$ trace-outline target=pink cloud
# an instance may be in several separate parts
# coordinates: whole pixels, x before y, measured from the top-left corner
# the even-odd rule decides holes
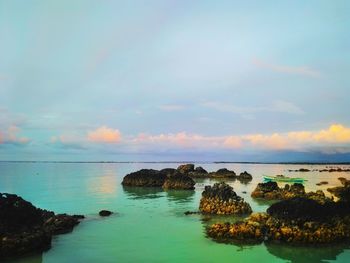
[[[93,131],[88,132],[87,139],[87,140],[91,142],[102,143],[117,143],[121,141],[121,135],[120,131],[116,129],[112,129],[105,126],[102,126]]]
[[[0,144],[8,143],[13,144],[25,144],[29,142],[30,141],[28,138],[19,136],[20,130],[17,126],[13,125],[12,125],[3,131],[0,131]]]

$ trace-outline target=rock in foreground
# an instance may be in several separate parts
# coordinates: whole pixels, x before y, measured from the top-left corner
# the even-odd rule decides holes
[[[249,204],[242,198],[235,193],[232,187],[224,183],[217,183],[212,186],[205,186],[205,190],[203,191],[202,196],[200,203],[199,210],[204,213],[215,214],[251,214],[252,210]]]
[[[207,229],[207,235],[218,241],[252,243],[260,243],[264,241],[274,241],[297,244],[324,244],[350,240],[350,208],[349,203],[341,202],[334,202],[323,204],[323,205],[313,200],[302,198],[294,198],[287,200],[281,201],[271,206],[266,213],[255,213],[243,221],[232,224],[227,223],[221,224],[214,224]]]
[[[11,194],[0,194],[0,259],[20,256],[32,252],[41,252],[50,248],[51,244],[52,236],[56,234],[61,234],[69,232],[75,227],[84,216],[77,215],[73,216],[62,214],[55,215],[53,212],[37,208],[17,195]]]

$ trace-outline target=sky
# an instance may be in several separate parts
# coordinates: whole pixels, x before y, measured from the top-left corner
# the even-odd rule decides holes
[[[190,1],[152,0],[118,1],[108,0],[92,1],[0,0],[0,160],[121,161],[164,161],[168,160],[239,161],[350,161],[350,120],[349,113],[350,91],[350,2],[346,0],[274,1]]]

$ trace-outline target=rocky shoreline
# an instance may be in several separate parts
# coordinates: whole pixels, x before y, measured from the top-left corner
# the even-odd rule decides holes
[[[84,216],[79,215],[56,214],[53,212],[37,208],[29,202],[14,194],[0,193],[0,259],[11,258],[16,257],[35,252],[42,252],[50,248],[53,235],[56,235],[71,232]]]
[[[270,200],[283,200],[290,199],[296,197],[303,197],[309,199],[315,200],[320,203],[330,202],[332,199],[326,196],[323,191],[319,190],[315,192],[305,192],[305,189],[303,185],[299,183],[295,183],[291,185],[287,184],[283,187],[279,187],[276,182],[268,182],[264,183],[259,183],[252,193],[251,192],[251,197],[254,198]]]
[[[238,180],[243,183],[251,182],[252,178],[252,175],[245,171],[238,175],[233,171],[223,168],[220,169],[215,172],[209,172],[200,166],[197,167],[193,164],[186,164],[180,165],[177,169],[171,168],[166,168],[161,170],[147,169],[142,169],[138,171],[134,172],[128,174],[123,178],[122,185],[126,186],[149,187],[162,187],[166,189],[176,189],[193,190],[195,183],[193,179],[203,179],[207,178],[212,179]]]
[[[242,243],[253,243],[272,242],[296,244],[328,244],[349,241],[350,237],[350,184],[348,180],[341,180],[344,186],[335,188],[338,194],[339,200],[336,202],[330,199],[312,199],[313,195],[302,194],[303,191],[297,191],[301,196],[287,198],[270,206],[265,213],[254,213],[244,220],[233,224],[227,223],[217,223],[210,226],[206,230],[208,236],[219,242]],[[276,189],[274,186],[269,189]],[[263,188],[260,184],[259,189]]]

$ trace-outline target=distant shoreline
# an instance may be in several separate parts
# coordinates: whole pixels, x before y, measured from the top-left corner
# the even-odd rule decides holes
[[[236,161],[44,161],[38,160],[34,161],[20,160],[0,160],[0,163],[147,163],[160,163],[158,164],[167,163],[172,163],[177,164],[190,163],[213,164],[272,164],[293,165],[350,165],[350,162],[258,162]]]

